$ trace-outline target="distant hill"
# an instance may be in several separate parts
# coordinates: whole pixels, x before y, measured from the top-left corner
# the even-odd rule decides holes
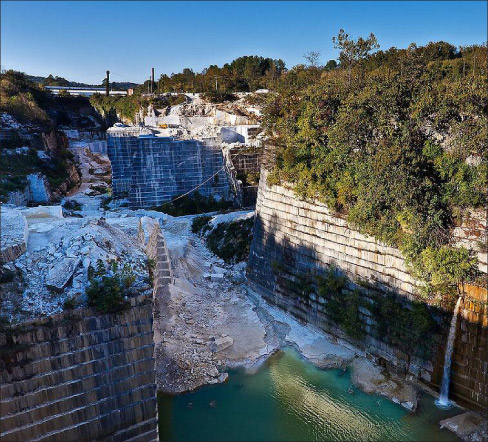
[[[71,81],[61,77],[49,75],[48,77],[28,75],[25,75],[27,79],[35,83],[40,83],[44,85],[51,86],[58,86],[81,87],[103,87],[103,84],[89,84]],[[112,89],[117,90],[126,90],[130,88],[134,88],[138,86],[138,83],[126,82],[111,82],[110,84]]]

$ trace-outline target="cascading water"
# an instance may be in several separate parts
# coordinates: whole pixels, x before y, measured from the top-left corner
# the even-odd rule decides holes
[[[457,320],[458,312],[460,305],[462,297],[459,297],[456,304],[451,321],[449,334],[447,344],[445,355],[443,377],[441,385],[441,389],[439,398],[436,402],[437,407],[445,409],[450,408],[451,404],[448,398],[449,392],[450,376],[451,372],[452,356],[454,348],[455,336],[456,338]]]

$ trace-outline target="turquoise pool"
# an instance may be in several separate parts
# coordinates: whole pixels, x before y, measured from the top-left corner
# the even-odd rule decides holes
[[[160,441],[167,441],[352,441],[454,441],[458,440],[451,432],[439,429],[438,421],[459,413],[460,409],[440,410],[435,406],[433,397],[424,394],[418,413],[410,413],[402,407],[380,396],[366,394],[355,388],[354,395],[348,392],[351,386],[350,373],[339,370],[321,370],[304,360],[292,349],[285,349],[272,357],[254,374],[247,374],[242,370],[231,371],[228,381],[223,384],[206,386],[194,392],[175,396],[159,395]]]

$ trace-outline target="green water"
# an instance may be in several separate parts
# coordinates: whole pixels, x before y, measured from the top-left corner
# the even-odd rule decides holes
[[[354,394],[347,393],[350,386],[350,373],[339,370],[321,370],[301,359],[294,350],[286,349],[270,358],[255,375],[245,374],[243,370],[232,371],[227,383],[203,387],[194,392],[176,396],[160,395],[159,400],[160,441],[169,441],[384,441],[453,441],[458,440],[451,432],[439,429],[438,421],[459,413],[460,409],[440,410],[435,406],[433,397],[424,394],[418,414],[410,413],[400,406],[380,396],[366,394],[356,389]]]

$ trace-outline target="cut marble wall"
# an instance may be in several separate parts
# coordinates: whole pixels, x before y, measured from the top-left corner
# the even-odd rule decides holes
[[[107,151],[112,167],[112,185],[114,197],[127,197],[131,207],[150,207],[159,205],[196,188],[200,194],[207,196],[211,195],[230,200],[231,194],[219,140],[211,138],[202,140],[180,140],[170,137],[157,137],[148,135],[138,136],[124,136],[122,131],[108,133],[107,144]]]

